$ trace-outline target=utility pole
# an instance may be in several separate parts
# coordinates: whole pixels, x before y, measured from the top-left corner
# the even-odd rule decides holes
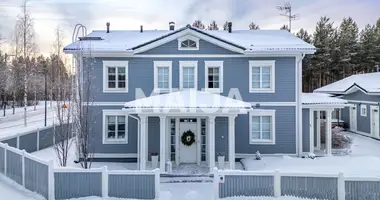
[[[291,32],[292,28],[292,21],[295,20],[299,19],[300,15],[298,14],[294,14],[293,16],[292,11],[292,7],[290,3],[288,2],[283,5],[285,6],[276,6],[277,10],[281,11],[285,11],[286,12],[280,15],[283,16],[287,18],[288,18],[289,22],[289,32]]]

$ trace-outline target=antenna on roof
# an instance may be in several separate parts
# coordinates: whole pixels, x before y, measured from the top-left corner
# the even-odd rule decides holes
[[[285,11],[286,12],[280,15],[283,16],[284,16],[288,18],[289,22],[289,32],[291,32],[292,25],[292,21],[294,20],[298,20],[300,17],[300,15],[298,14],[293,14],[292,16],[292,7],[290,3],[288,2],[283,5],[285,6],[276,6],[277,10],[281,11]]]

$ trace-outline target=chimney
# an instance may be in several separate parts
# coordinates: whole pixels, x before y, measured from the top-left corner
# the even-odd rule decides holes
[[[173,31],[175,28],[175,23],[173,22],[169,22],[169,30]]]
[[[142,34],[143,30],[143,25],[140,25],[140,31]]]
[[[231,33],[232,31],[232,22],[228,22],[228,32]]]
[[[108,22],[106,23],[107,29],[107,33],[111,32],[110,31],[110,22]]]

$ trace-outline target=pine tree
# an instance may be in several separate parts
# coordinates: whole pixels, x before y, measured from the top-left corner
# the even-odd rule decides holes
[[[191,25],[194,27],[196,27],[200,29],[204,30],[205,28],[204,24],[200,21],[202,20],[195,20],[193,24]]]
[[[280,27],[280,30],[288,30],[290,33],[290,30],[288,26],[289,25],[282,25],[284,26]]]
[[[375,30],[375,36],[376,38],[374,44],[375,42],[375,59],[376,65],[379,65],[380,67],[380,18],[379,18],[376,23]]]
[[[338,78],[341,79],[358,71],[362,70],[361,69],[357,69],[356,65],[355,56],[358,52],[358,29],[357,25],[350,16],[349,18],[344,18],[340,26],[339,27],[339,47],[340,61],[339,59],[340,72],[343,74]]]
[[[360,35],[359,43],[360,47],[360,50],[358,54],[361,60],[361,66],[366,69],[367,72],[372,72],[374,69],[375,64],[376,66],[376,42],[375,44],[376,39],[375,26],[367,24],[365,27],[361,32]]]
[[[210,24],[207,29],[210,30],[219,30],[219,28],[215,20],[213,20]]]
[[[306,92],[311,92],[313,88],[312,87],[313,69],[310,60],[312,56],[313,55],[306,55],[303,60],[302,62],[303,66],[303,91]],[[299,38],[310,44],[311,44],[312,40],[311,36],[306,30],[302,29],[300,29],[300,31],[295,35]]]
[[[260,30],[260,27],[253,22],[252,21],[249,25],[249,30]]]

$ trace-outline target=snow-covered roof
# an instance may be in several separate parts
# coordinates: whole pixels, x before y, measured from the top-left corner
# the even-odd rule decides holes
[[[345,94],[359,90],[360,90],[366,93],[380,93],[380,72],[377,72],[373,73],[361,74],[353,75],[333,83],[317,89],[313,92],[329,93],[336,94]]]
[[[216,94],[203,91],[194,90],[186,90],[164,94],[159,95],[155,95],[139,99],[125,103],[124,109],[167,109],[187,109],[191,108],[200,109],[234,109],[232,110],[242,109],[246,111],[251,109],[251,104],[238,100]]]
[[[346,100],[334,97],[328,94],[318,93],[303,93],[302,96],[302,103],[303,105],[318,104],[346,104],[349,102]]]
[[[96,40],[84,40],[75,42],[70,44],[64,48],[65,52],[69,52],[89,48],[94,52],[131,52],[140,47],[165,38],[172,35],[179,34],[184,31],[188,31],[190,34],[195,33],[204,35],[211,38],[219,40],[225,43],[239,48],[246,52],[269,51],[299,51],[311,53],[315,52],[315,47],[305,42],[287,31],[281,30],[233,30],[230,34],[228,31],[218,30],[201,30],[187,25],[187,26],[174,31],[166,30],[145,30],[141,32],[138,30],[112,30],[108,33],[104,30],[96,30],[87,35],[86,37],[99,38]]]

